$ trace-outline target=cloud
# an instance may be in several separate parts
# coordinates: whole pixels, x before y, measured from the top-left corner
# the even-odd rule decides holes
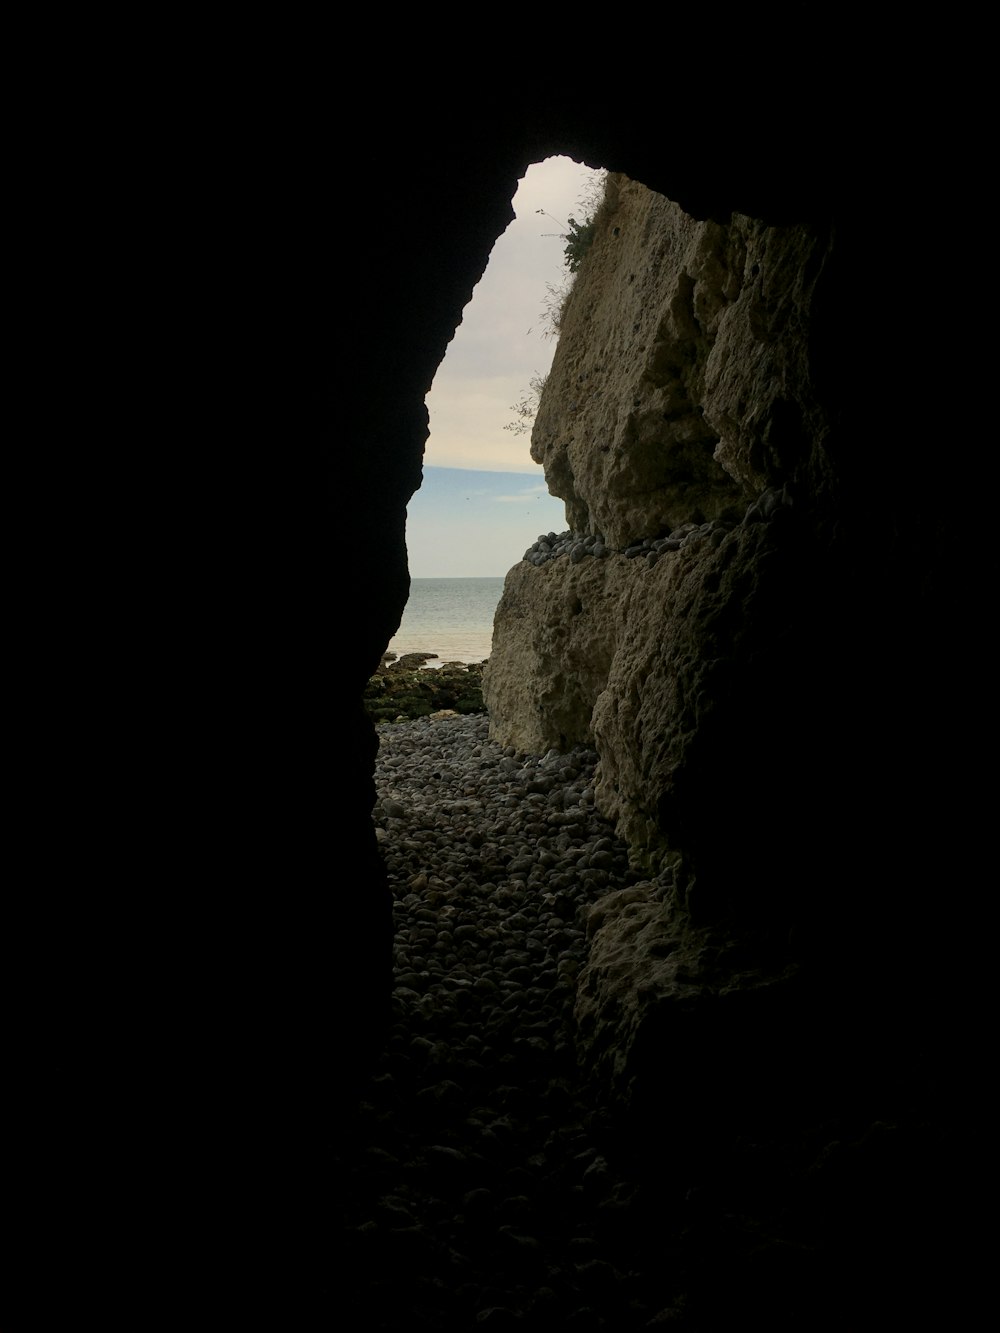
[[[542,484],[525,488],[517,493],[494,495],[493,500],[498,503],[523,503],[526,499],[539,498],[550,498],[546,485]]]
[[[513,406],[523,397],[533,377],[547,373],[555,348],[542,319],[548,284],[559,285],[566,279],[561,232],[571,214],[580,216],[578,202],[595,173],[567,158],[554,158],[529,167],[513,199],[515,219],[497,241],[485,273],[473,293],[427,397],[431,431],[425,446],[423,481],[407,508],[406,540],[411,577],[493,577],[505,575],[541,533],[566,529],[564,503],[548,494],[542,469],[530,458],[530,437],[503,429],[516,418]]]
[[[529,167],[512,201],[516,217],[495,245],[485,272],[473,293],[427,397],[431,429],[425,450],[425,462],[432,466],[526,473],[534,469],[527,436],[516,436],[503,428],[514,418],[512,407],[524,394],[532,377],[547,374],[556,346],[546,336],[542,316],[549,283],[559,286],[566,278],[561,230],[570,215],[581,213],[577,203],[596,173],[562,156]]]

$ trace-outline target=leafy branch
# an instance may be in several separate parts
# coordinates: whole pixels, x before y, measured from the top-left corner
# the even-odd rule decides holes
[[[534,375],[529,383],[529,388],[517,403],[511,406],[511,410],[515,415],[513,420],[502,427],[515,435],[522,435],[530,431],[548,375]]]
[[[564,228],[562,232],[542,235],[555,235],[567,242],[564,248],[564,262],[570,273],[575,274],[593,241],[596,228],[596,207],[580,222],[570,214],[568,223],[562,223],[543,209],[537,209],[536,213],[550,218]]]

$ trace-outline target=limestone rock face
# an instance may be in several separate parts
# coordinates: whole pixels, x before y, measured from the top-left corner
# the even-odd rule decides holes
[[[816,525],[830,498],[826,419],[813,394],[808,357],[811,301],[828,240],[809,227],[777,228],[735,214],[729,225],[695,221],[663,197],[620,176],[610,178],[594,241],[571,291],[532,438],[532,455],[544,465],[550,490],[564,499],[572,532],[599,535],[605,553],[522,561],[507,577],[483,689],[495,740],[535,751],[581,742],[593,743],[601,757],[596,801],[652,872],[681,850],[721,880],[763,817],[755,791],[766,777],[783,794],[794,778],[804,705],[815,714],[810,653],[832,659],[821,617],[825,557]],[[749,793],[720,777],[745,774],[756,727],[768,734]],[[728,828],[725,849],[715,832],[722,820]]]
[[[611,176],[594,239],[565,305],[557,348],[532,433],[532,458],[544,465],[550,491],[565,500],[572,530],[601,533],[615,549],[637,538],[660,535],[684,523],[718,517],[768,486],[781,487],[791,475],[822,468],[823,421],[810,387],[807,334],[813,289],[828,244],[826,237],[806,227],[775,228],[735,214],[728,225],[693,220],[671,201],[621,176]]]
[[[484,670],[483,693],[491,718],[491,737],[533,754],[593,742],[591,715],[595,699],[606,686],[623,622],[620,612],[635,571],[632,562],[590,559],[572,565],[568,558],[549,562],[537,568],[522,561],[509,572],[496,613],[492,654]]]
[[[578,987],[576,1009],[580,1048],[589,1065],[602,1070],[603,1080],[626,1102],[633,1093],[639,1074],[632,1064],[636,1036],[653,1013],[699,998],[704,982],[704,943],[684,912],[676,910],[651,881],[606,895],[592,907],[588,917],[589,960]]]
[[[776,225],[738,214],[698,221],[661,196],[617,175],[562,315],[560,339],[533,429],[532,453],[565,506],[570,533],[537,544],[507,576],[482,689],[494,740],[538,752],[584,741],[598,752],[594,801],[626,841],[639,882],[600,900],[589,913],[587,959],[576,978],[577,1051],[622,1145],[635,1145],[635,1170],[669,1188],[680,1152],[695,1179],[711,1179],[737,1112],[740,1144],[795,1137],[846,1086],[860,1087],[870,1122],[914,1055],[893,1036],[903,1009],[915,1033],[934,1026],[934,1004],[916,971],[928,945],[911,886],[925,905],[948,878],[944,843],[935,840],[940,795],[927,776],[955,772],[949,730],[923,725],[936,684],[925,640],[935,612],[960,585],[949,544],[934,528],[915,480],[924,473],[891,417],[865,410],[873,373],[867,327],[855,314],[878,288],[878,266],[859,231],[846,246],[840,222]]]
[[[722,1127],[736,1102],[746,1122],[765,1135],[796,1115],[825,1079],[845,1078],[858,1050],[845,1051],[837,1020],[814,993],[798,964],[773,960],[764,965],[759,951],[724,933],[696,927],[674,894],[677,878],[671,869],[657,878],[611,894],[594,904],[588,918],[589,959],[578,980],[576,1010],[578,1051],[607,1097],[612,1117],[635,1137],[644,1170],[671,1176],[681,1141],[686,1162],[696,1175],[717,1160]],[[672,1133],[664,1138],[664,1106],[669,1104]]]
[[[739,673],[751,673],[751,659],[767,653],[768,640],[792,637],[795,601],[785,602],[798,543],[784,540],[783,524],[737,526],[714,544],[710,535],[645,569],[620,607],[622,628],[606,686],[595,699],[591,725],[601,764],[596,795],[599,807],[618,824],[621,833],[654,870],[671,849],[700,850],[706,811],[711,808],[716,831],[721,822],[738,842],[744,821],[736,804],[745,806],[749,798],[720,779],[743,771],[746,763],[742,723],[734,705],[746,697]],[[710,791],[700,785],[712,773]]]

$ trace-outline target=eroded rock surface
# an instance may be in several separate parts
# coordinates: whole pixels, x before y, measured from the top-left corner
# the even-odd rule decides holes
[[[811,390],[808,337],[813,293],[829,241],[823,233],[807,227],[773,227],[735,214],[728,225],[695,221],[669,200],[621,176],[612,176],[599,217],[598,232],[564,309],[560,339],[532,433],[532,457],[544,465],[551,492],[566,500],[568,521],[573,530],[601,532],[615,550],[638,538],[663,534],[683,523],[731,515],[769,485],[782,485],[793,473],[822,472],[823,417]]]
[[[775,227],[734,214],[728,223],[695,221],[669,200],[616,176],[564,314],[561,336],[531,441],[553,492],[565,500],[570,532],[541,538],[507,577],[483,684],[493,740],[537,751],[587,743],[599,754],[594,797],[648,880],[609,897],[591,912],[588,960],[578,979],[576,1010],[581,1054],[612,1103],[648,1145],[663,1104],[665,1070],[684,1071],[684,1120],[692,1137],[724,1111],[732,1080],[759,1090],[761,1123],[800,1095],[787,1081],[796,1067],[809,1088],[863,1056],[866,1003],[853,999],[831,1019],[831,961],[852,927],[830,908],[848,881],[859,892],[852,839],[830,832],[877,809],[880,754],[895,742],[877,738],[887,711],[870,672],[878,665],[885,603],[868,589],[879,532],[863,545],[841,525],[835,436],[813,377],[817,297],[832,242],[822,226]],[[882,881],[866,899],[871,939],[882,938],[895,909]]]
[[[705,829],[707,805],[739,845],[761,815],[754,801],[719,783],[720,775],[747,775],[747,689],[758,689],[769,776],[794,741],[809,656],[828,635],[815,624],[830,545],[824,515],[832,497],[826,421],[810,380],[809,350],[813,295],[830,241],[821,228],[772,226],[735,214],[728,225],[692,219],[667,199],[621,176],[613,176],[598,218],[597,234],[566,304],[559,343],[533,431],[532,454],[545,468],[550,490],[564,499],[574,542],[541,542],[509,575],[497,614],[493,653],[483,683],[495,739],[534,748],[593,742],[601,757],[597,802],[652,870],[680,849],[720,860]],[[793,655],[777,677],[760,669],[779,643]]]

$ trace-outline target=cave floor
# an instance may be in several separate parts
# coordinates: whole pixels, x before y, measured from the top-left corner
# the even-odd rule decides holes
[[[322,1170],[331,1208],[321,1302],[335,1328],[382,1333],[487,1329],[636,1329],[665,1326],[691,1333],[749,1325],[772,1329],[841,1330],[898,1328],[946,1299],[938,1207],[950,1151],[945,1133],[909,1087],[847,1088],[768,1126],[744,1113],[740,1087],[706,1126],[685,1113],[685,1082],[671,1079],[665,1052],[661,1118],[632,1133],[578,1059],[573,1008],[590,901],[633,880],[622,847],[574,804],[589,782],[593,757],[581,752],[551,786],[540,781],[546,760],[516,761],[486,741],[481,720],[455,722],[463,743],[423,751],[398,728],[379,756],[380,819],[395,915],[395,988],[389,1032]],[[548,862],[534,879],[527,848],[541,857],[558,822],[530,838],[523,820],[574,811],[568,862]],[[503,829],[511,855],[489,854]],[[557,892],[539,891],[568,866]],[[588,878],[580,867],[593,861],[607,868]],[[480,777],[469,782],[470,754]]]

